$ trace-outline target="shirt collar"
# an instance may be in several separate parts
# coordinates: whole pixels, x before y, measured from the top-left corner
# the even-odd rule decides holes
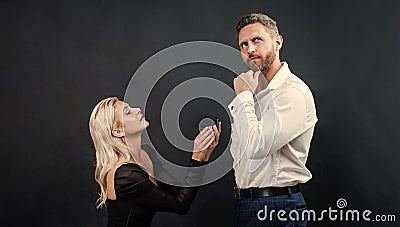
[[[279,87],[285,82],[287,78],[291,73],[287,63],[285,62],[283,62],[283,64],[266,88],[255,94],[255,99],[256,101],[259,100],[265,96],[269,94],[269,92]]]
[[[268,85],[267,89],[273,90],[281,86],[286,80],[288,75],[290,75],[290,71],[286,62],[283,62],[283,64],[276,74],[275,75]]]

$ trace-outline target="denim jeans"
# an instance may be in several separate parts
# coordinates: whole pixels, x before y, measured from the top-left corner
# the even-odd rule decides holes
[[[275,196],[255,198],[246,198],[237,200],[236,212],[237,218],[237,226],[240,227],[273,226],[282,227],[303,227],[307,226],[308,213],[303,211],[307,210],[307,206],[301,192],[288,195]]]

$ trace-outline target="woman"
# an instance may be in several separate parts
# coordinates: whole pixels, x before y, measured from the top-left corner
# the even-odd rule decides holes
[[[96,152],[96,163],[95,178],[101,189],[98,201],[98,208],[106,204],[108,215],[108,226],[149,226],[156,211],[167,211],[182,214],[186,214],[198,190],[198,187],[186,187],[162,188],[153,177],[153,164],[148,155],[141,147],[141,132],[147,128],[149,124],[141,113],[139,108],[132,108],[127,104],[114,97],[101,100],[94,108],[90,117],[89,128]],[[207,127],[195,138],[193,151],[189,166],[200,166],[207,162],[213,150],[217,146],[221,130],[221,123],[217,126]],[[191,182],[201,181],[204,171],[189,171],[186,180]]]

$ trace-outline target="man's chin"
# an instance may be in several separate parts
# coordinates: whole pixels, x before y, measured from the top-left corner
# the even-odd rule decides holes
[[[246,63],[246,64],[248,67],[250,69],[254,71],[258,71],[260,68],[260,64],[256,64],[258,63],[253,61],[255,60],[248,60]]]

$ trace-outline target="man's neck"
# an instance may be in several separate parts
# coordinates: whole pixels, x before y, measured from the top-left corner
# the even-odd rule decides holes
[[[268,83],[270,83],[273,78],[283,65],[284,63],[279,61],[279,60],[274,61],[274,62],[269,70],[263,70],[262,72]]]

